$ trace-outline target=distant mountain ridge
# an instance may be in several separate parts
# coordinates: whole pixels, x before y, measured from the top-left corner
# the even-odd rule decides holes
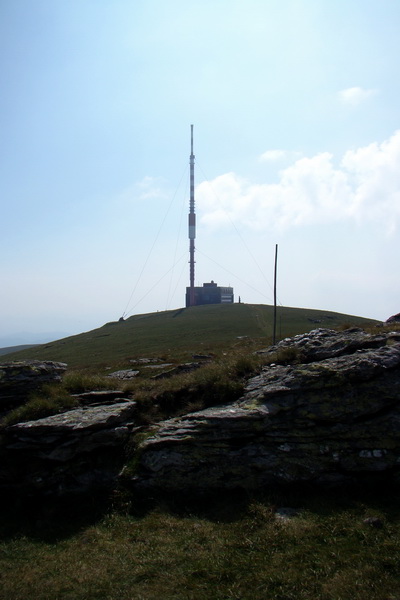
[[[21,351],[24,350],[34,347],[37,344],[27,344],[23,345],[11,346],[8,347],[0,348],[0,355],[3,355]]]
[[[51,341],[66,337],[71,335],[71,332],[57,331],[39,332],[35,333],[27,331],[19,331],[13,334],[3,335],[0,338],[0,348],[23,346],[29,346],[47,343]]]

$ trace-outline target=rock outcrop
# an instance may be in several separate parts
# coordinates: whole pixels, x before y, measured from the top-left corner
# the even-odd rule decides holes
[[[135,411],[135,402],[120,398],[114,399],[112,404],[99,404],[72,410],[45,418],[16,424],[7,428],[3,435],[0,475],[1,484],[0,489],[5,493],[12,491],[19,493],[30,494],[36,493],[58,495],[108,489],[112,488],[126,458],[125,448],[133,427],[132,419]]]
[[[393,315],[386,320],[386,324],[391,324],[400,323],[400,313],[396,313],[398,314]]]
[[[133,418],[137,404],[118,390],[107,390],[82,393],[74,397],[81,407],[51,416],[2,428],[0,442],[0,492],[3,498],[15,495],[19,498],[35,495],[60,495],[98,490],[111,490],[126,459],[125,449],[131,433],[135,429]],[[39,391],[44,384],[60,381],[67,365],[62,363],[29,360],[4,363],[0,364],[0,410],[5,414],[10,410],[27,401],[33,391]]]
[[[2,429],[0,448],[0,493],[23,497],[37,494],[55,496],[76,493],[113,490],[118,483],[127,485],[138,493],[192,493],[242,489],[255,490],[274,485],[306,483],[330,485],[359,482],[400,482],[400,332],[369,334],[358,328],[340,332],[318,329],[307,334],[299,335],[259,352],[268,365],[248,381],[243,396],[232,404],[210,408],[163,422],[148,429],[135,423],[136,403],[118,390],[96,391],[77,396],[80,407],[50,417],[13,425]],[[0,365],[2,398],[20,403],[34,387],[59,379],[66,364],[29,362]],[[133,434],[140,432],[142,439],[130,463],[127,456],[127,447],[132,448]]]
[[[134,378],[139,374],[139,370],[126,369],[124,370],[120,370],[113,372],[108,375],[109,378],[113,378],[123,380],[130,380]]]
[[[60,381],[62,375],[68,366],[64,363],[49,361],[27,360],[20,361],[0,363],[0,413],[24,403],[32,392],[38,389],[45,384]]]
[[[153,379],[160,379],[169,378],[175,375],[183,373],[188,373],[201,367],[201,364],[197,362],[190,363],[186,363],[178,365],[168,370],[153,376]]]
[[[286,340],[264,352],[268,359],[275,359],[275,364],[264,368],[260,374],[249,380],[243,397],[233,404],[204,410],[164,422],[155,433],[141,444],[135,472],[132,476],[127,468],[124,475],[137,491],[197,492],[239,488],[257,489],[272,485],[305,482],[334,485],[350,482],[382,480],[398,481],[400,465],[400,335],[396,333],[371,335],[354,328],[341,333],[329,330],[318,330]],[[279,360],[286,363],[290,354],[294,364],[279,364]]]

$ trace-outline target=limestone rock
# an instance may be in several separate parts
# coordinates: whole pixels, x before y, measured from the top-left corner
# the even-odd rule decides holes
[[[370,335],[358,329],[340,333],[328,330],[319,330],[285,341],[283,345],[300,349],[304,361],[296,364],[265,367],[259,375],[250,379],[242,398],[231,405],[212,408],[164,422],[155,434],[141,444],[137,470],[131,480],[136,490],[183,491],[193,492],[240,488],[256,489],[271,485],[304,482],[335,485],[347,482],[377,479],[398,480],[400,464],[400,341],[397,334]]]
[[[141,358],[131,359],[129,362],[136,365],[143,365],[155,363],[162,362],[161,358],[154,357],[150,358],[142,357]]]
[[[366,333],[364,330],[355,327],[339,332],[334,330],[324,329],[317,329],[305,334],[300,334],[290,338],[286,338],[277,344],[257,353],[263,356],[277,356],[279,363],[279,355],[285,360],[285,354],[284,350],[289,350],[289,361],[295,358],[300,362],[310,362],[343,355],[349,355],[359,350],[370,348],[376,348],[386,344],[388,340],[396,341],[400,342],[400,332],[392,332],[388,334],[379,333],[374,335]]]
[[[0,363],[0,411],[8,410],[25,402],[30,394],[39,388],[44,384],[60,381],[63,374],[68,366],[64,363],[49,361],[27,360],[7,362]]]
[[[108,377],[123,380],[130,380],[134,378],[139,374],[139,370],[126,369],[124,370],[120,370],[113,372],[108,375]]]
[[[165,369],[169,367],[173,367],[175,365],[172,363],[160,363],[158,364],[154,364],[146,365],[143,367],[144,369],[157,370]]]
[[[0,471],[1,488],[6,492],[13,488],[28,493],[39,492],[49,494],[62,494],[68,492],[82,492],[92,488],[100,488],[113,485],[125,459],[125,447],[134,426],[132,420],[134,416],[136,402],[125,400],[118,403],[80,408],[49,417],[10,426],[5,430],[2,448],[2,461],[3,467]]]
[[[199,368],[203,365],[197,362],[187,363],[181,364],[169,370],[153,376],[153,379],[159,379],[168,378],[178,374],[190,372]]]
[[[126,400],[124,392],[120,390],[95,390],[88,392],[83,392],[79,394],[74,394],[73,397],[77,399],[81,405],[109,404],[117,403]]]

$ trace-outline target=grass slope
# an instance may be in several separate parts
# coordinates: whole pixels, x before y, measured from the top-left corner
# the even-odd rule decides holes
[[[111,322],[98,329],[4,356],[4,360],[28,359],[53,360],[66,362],[70,368],[99,368],[109,365],[121,365],[136,357],[145,356],[158,356],[166,358],[173,356],[182,360],[189,359],[192,354],[213,352],[214,353],[241,343],[267,345],[271,343],[273,324],[273,306],[266,305],[236,304],[224,305],[206,305],[161,312],[133,316],[123,322]],[[373,325],[375,321],[359,317],[319,310],[279,307],[277,311],[277,339],[309,331],[317,327],[339,327],[346,324],[366,326]]]

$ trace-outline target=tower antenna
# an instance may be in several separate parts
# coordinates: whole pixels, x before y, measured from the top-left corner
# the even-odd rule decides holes
[[[194,170],[195,156],[193,152],[193,123],[191,126],[191,143],[190,166],[190,204],[188,220],[189,253],[190,275],[189,305],[190,306],[195,306],[195,261],[194,257],[195,249],[196,225],[195,205],[194,188]]]

